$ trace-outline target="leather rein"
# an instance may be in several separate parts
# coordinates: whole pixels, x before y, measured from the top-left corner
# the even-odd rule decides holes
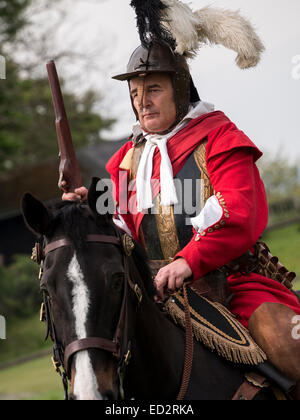
[[[127,260],[131,255],[134,248],[134,243],[129,235],[125,234],[119,237],[108,235],[88,235],[85,242],[114,245],[121,248],[124,261],[125,274],[124,279],[124,291],[120,315],[116,330],[112,340],[100,337],[89,337],[73,341],[64,348],[59,342],[57,338],[51,306],[51,299],[46,289],[43,289],[43,302],[41,310],[41,321],[45,321],[47,325],[47,332],[46,339],[50,336],[54,344],[52,361],[56,371],[60,374],[64,387],[65,399],[68,400],[68,379],[71,380],[71,359],[76,353],[93,348],[110,352],[119,362],[118,369],[120,392],[121,399],[124,399],[123,381],[124,379],[125,369],[129,362],[131,354],[130,348],[131,344],[128,335],[128,318],[127,314],[128,290],[128,285],[135,294],[138,300],[138,306],[142,300],[142,292],[139,286],[131,281]],[[39,243],[35,246],[32,259],[41,265],[40,280],[43,278],[43,264],[44,260],[49,253],[64,247],[73,246],[72,242],[65,238],[47,244],[42,251]]]
[[[69,400],[68,389],[68,379],[71,380],[71,359],[76,353],[93,348],[110,352],[118,361],[119,392],[122,400],[125,398],[123,386],[126,368],[129,363],[131,356],[131,343],[128,332],[128,294],[129,288],[133,291],[136,296],[139,306],[143,298],[142,291],[138,284],[133,282],[130,275],[128,260],[130,258],[135,246],[131,237],[127,234],[117,234],[117,236],[107,235],[98,235],[92,234],[86,236],[86,242],[91,243],[97,243],[113,245],[119,247],[122,251],[124,268],[125,273],[124,280],[124,291],[120,315],[116,330],[112,340],[100,337],[89,337],[76,340],[70,343],[64,348],[58,341],[51,306],[51,299],[46,289],[42,288],[43,296],[40,320],[46,322],[47,328],[46,340],[50,336],[54,344],[52,361],[56,371],[60,374],[64,388],[65,400]],[[193,360],[193,338],[190,313],[186,290],[184,286],[185,298],[186,338],[185,360],[181,385],[177,400],[183,400],[189,384]],[[41,266],[39,279],[41,280],[43,276],[43,264],[45,259],[48,254],[63,247],[72,247],[73,243],[65,237],[46,245],[43,250],[38,242],[33,250],[32,259]]]

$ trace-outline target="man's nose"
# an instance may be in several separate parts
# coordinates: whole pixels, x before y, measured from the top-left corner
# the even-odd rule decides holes
[[[139,106],[140,110],[144,110],[142,109],[149,107],[150,103],[149,96],[146,92],[141,92],[141,95],[139,97]]]
[[[143,109],[148,107],[150,103],[150,99],[148,94],[145,88],[145,84],[143,82],[139,84],[138,89],[138,102],[140,110],[144,110]]]

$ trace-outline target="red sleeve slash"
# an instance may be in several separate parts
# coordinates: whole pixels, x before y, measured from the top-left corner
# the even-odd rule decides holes
[[[230,148],[227,139],[225,143],[229,149],[222,152],[214,150],[208,141],[207,156],[207,168],[213,186],[219,201],[223,208],[223,215],[220,221],[206,229],[201,235],[194,234],[193,238],[183,250],[177,254],[175,258],[182,257],[187,261],[193,273],[193,280],[198,279],[207,273],[220,267],[245,253],[256,242],[263,232],[267,224],[268,214],[267,201],[264,186],[254,161],[259,157],[258,149],[250,145]]]

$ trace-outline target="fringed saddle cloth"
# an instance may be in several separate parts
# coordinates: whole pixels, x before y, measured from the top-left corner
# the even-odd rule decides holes
[[[227,360],[236,363],[240,363],[250,365],[256,365],[265,361],[267,358],[264,352],[259,348],[250,335],[249,331],[239,323],[232,313],[224,306],[220,303],[210,301],[188,285],[187,292],[190,309],[193,334],[195,338],[211,350],[216,352]],[[174,322],[185,328],[184,298],[182,289],[172,295],[165,304],[165,310]]]

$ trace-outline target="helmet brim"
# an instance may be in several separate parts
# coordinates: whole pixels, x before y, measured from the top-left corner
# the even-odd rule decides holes
[[[135,77],[139,77],[145,76],[150,74],[159,73],[175,73],[175,70],[171,70],[171,69],[167,71],[157,70],[139,71],[126,73],[118,75],[112,77],[112,79],[122,81],[127,81]]]

